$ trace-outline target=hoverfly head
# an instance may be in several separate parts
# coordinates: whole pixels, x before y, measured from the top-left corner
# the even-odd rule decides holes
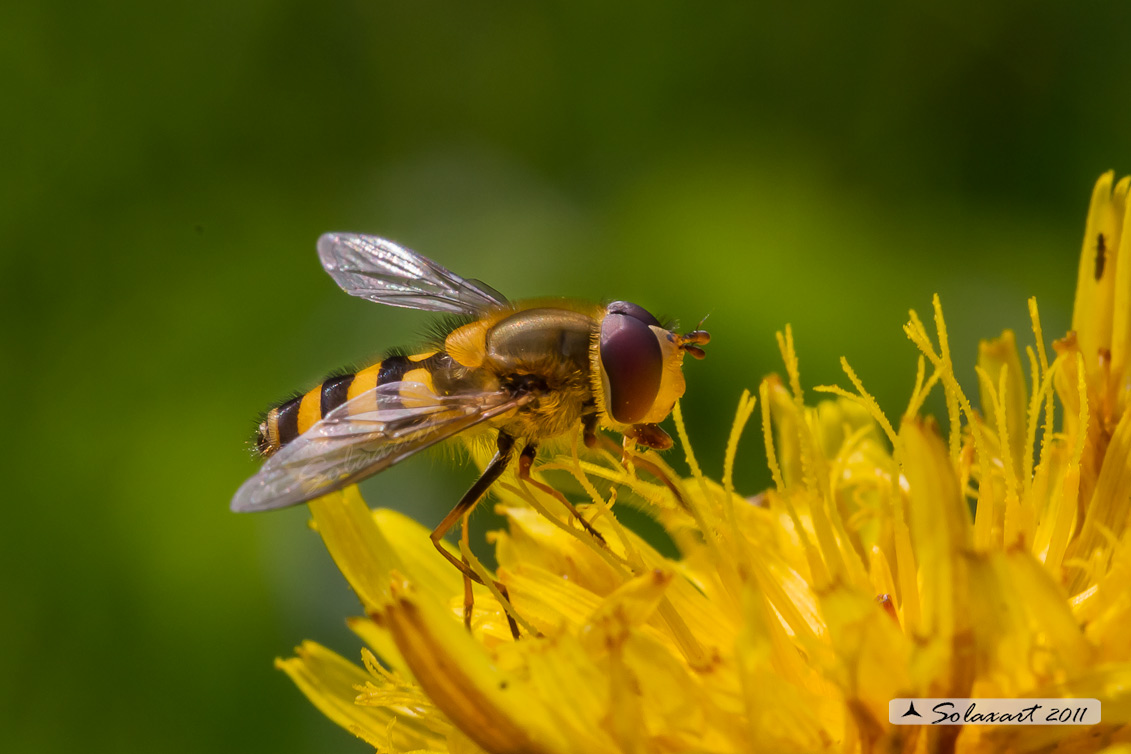
[[[699,346],[709,341],[709,335],[700,329],[681,336],[664,328],[657,318],[639,305],[623,301],[616,301],[609,304],[601,321],[598,343],[599,367],[605,412],[614,422],[622,425],[655,424],[665,419],[686,389],[682,371],[682,363],[685,352],[701,359],[704,354]]]

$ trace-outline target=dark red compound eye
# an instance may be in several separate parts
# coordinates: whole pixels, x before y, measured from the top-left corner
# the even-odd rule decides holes
[[[614,301],[609,304],[607,308],[608,313],[613,314],[621,314],[630,316],[642,322],[647,325],[662,327],[661,323],[649,312],[640,306],[626,301]]]
[[[617,422],[631,424],[640,421],[650,410],[660,389],[663,367],[663,356],[659,341],[650,326],[660,326],[658,321],[643,308],[631,303],[618,301],[610,304],[600,330],[600,359],[608,381],[609,393],[606,397],[607,410]]]

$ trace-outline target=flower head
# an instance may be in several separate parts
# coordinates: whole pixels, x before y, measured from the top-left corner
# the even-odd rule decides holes
[[[707,478],[696,462],[677,407],[674,418],[692,475],[682,479],[658,457],[570,451],[537,468],[538,478],[568,492],[603,541],[577,525],[557,496],[509,476],[496,486],[496,504],[509,525],[493,536],[499,566],[492,578],[463,545],[460,550],[487,584],[503,583],[508,600],[493,586],[476,586],[470,631],[463,624],[464,589],[461,577],[433,548],[423,527],[392,511],[369,511],[354,488],[310,503],[315,525],[365,609],[349,626],[366,642],[360,667],[311,642],[279,665],[324,713],[381,751],[535,752],[950,751],[1093,751],[1131,738],[1131,411],[1126,410],[1131,388],[1131,264],[1120,264],[1131,245],[1122,235],[1129,178],[1113,187],[1110,172],[1098,181],[1088,218],[1071,333],[1046,349],[1035,300],[1029,302],[1034,340],[1022,356],[1011,331],[980,344],[977,395],[960,385],[953,368],[942,307],[936,297],[932,329],[913,312],[904,330],[920,352],[914,385],[903,417],[891,422],[843,360],[851,388],[820,387],[829,398],[807,406],[789,327],[778,337],[787,376],[763,379],[757,396],[773,487],[750,499],[738,495],[731,480],[741,431],[756,410],[753,397],[742,395],[720,482]],[[893,697],[1096,697],[1103,701],[1103,723],[1095,727],[891,727],[886,708]],[[679,559],[666,558],[616,519],[615,509],[623,505],[639,506],[659,522],[679,549]],[[934,388],[944,391],[949,419],[946,433],[919,409]],[[507,615],[520,626],[522,638],[513,639]]]

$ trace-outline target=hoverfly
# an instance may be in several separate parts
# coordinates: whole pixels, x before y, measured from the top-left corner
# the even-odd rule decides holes
[[[270,410],[257,429],[256,448],[267,461],[236,493],[230,506],[237,512],[264,511],[302,503],[356,483],[442,441],[467,433],[495,430],[497,452],[479,478],[430,536],[439,551],[471,580],[481,581],[475,573],[439,543],[449,529],[469,512],[508,465],[519,442],[519,477],[549,491],[528,475],[540,443],[582,428],[586,445],[596,444],[598,428],[608,428],[650,448],[667,449],[672,439],[658,426],[686,389],[681,367],[685,353],[701,359],[710,335],[699,328],[683,335],[671,332],[641,306],[620,300],[603,306],[553,298],[513,303],[482,282],[462,278],[423,256],[380,237],[329,232],[318,240],[321,265],[345,292],[377,303],[454,315],[436,342],[416,353],[393,355],[356,373],[330,377],[315,388]],[[557,496],[593,535],[600,537],[562,497]]]

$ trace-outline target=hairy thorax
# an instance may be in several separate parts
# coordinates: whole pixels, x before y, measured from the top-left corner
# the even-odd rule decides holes
[[[589,373],[591,343],[598,325],[592,317],[580,312],[558,307],[536,307],[512,313],[493,324],[486,332],[484,365],[510,390],[531,396],[531,401],[498,426],[513,435],[535,441],[563,434],[575,427],[584,413],[595,410]]]

